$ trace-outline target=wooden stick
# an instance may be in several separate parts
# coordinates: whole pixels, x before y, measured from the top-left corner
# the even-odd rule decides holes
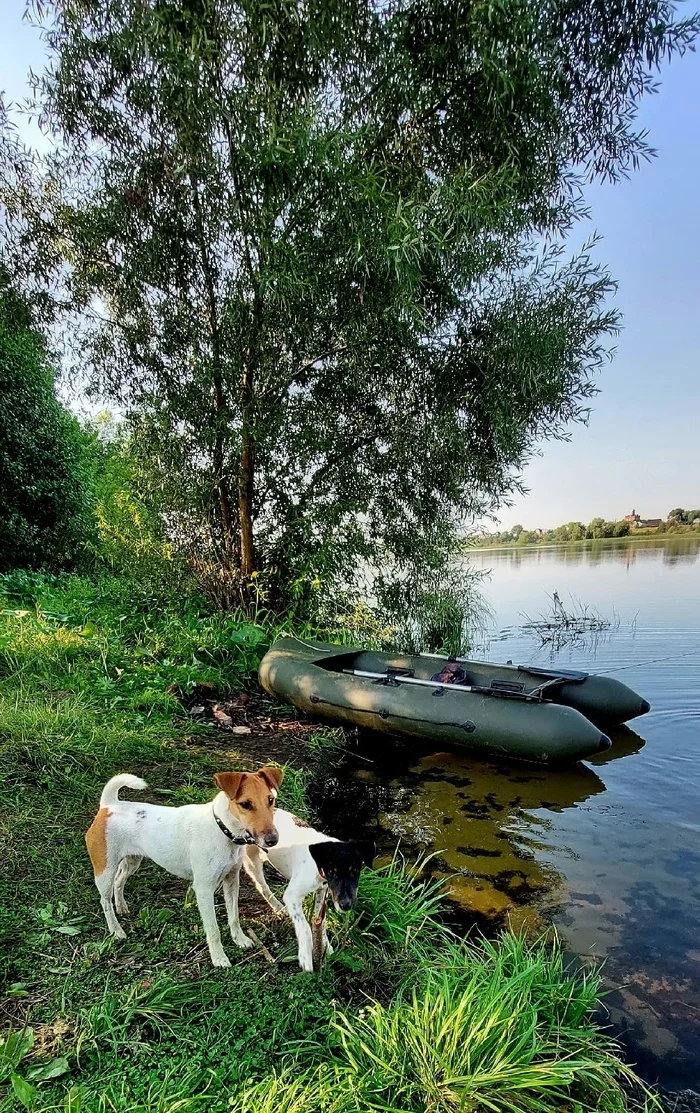
[[[267,961],[272,964],[276,964],[276,960],[271,953],[262,942],[252,928],[248,928],[247,934],[260,949]]]

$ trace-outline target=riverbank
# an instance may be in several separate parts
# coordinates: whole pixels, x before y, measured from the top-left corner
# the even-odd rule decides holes
[[[576,540],[529,542],[521,544],[513,541],[498,543],[490,541],[482,543],[466,543],[460,551],[460,555],[468,555],[470,551],[513,550],[520,551],[531,550],[554,550],[570,548],[581,548],[601,546],[626,546],[652,541],[657,543],[674,542],[700,541],[700,529],[689,528],[685,530],[660,532],[656,530],[639,530],[621,537],[597,538],[583,538]]]
[[[336,953],[317,977],[298,972],[294,934],[288,921],[276,921],[246,883],[241,888],[241,916],[266,948],[243,953],[226,943],[232,970],[211,968],[196,909],[185,884],[147,865],[129,884],[133,914],[124,943],[108,939],[82,840],[104,783],[115,771],[135,771],[151,785],[146,799],[174,805],[209,799],[213,773],[226,768],[255,768],[263,759],[284,765],[281,804],[312,820],[312,791],[338,763],[342,739],[256,697],[255,669],[270,633],[257,626],[203,610],[195,601],[158,599],[119,581],[15,574],[2,580],[0,632],[0,783],[3,874],[0,931],[5,999],[1,1009],[4,1040],[0,1082],[7,1108],[88,1113],[232,1109],[241,1113],[348,1113],[356,1109],[449,1110],[487,1103],[494,1113],[511,1109],[514,1091],[521,1109],[541,1113],[575,1102],[581,1110],[625,1107],[622,1084],[631,1077],[614,1044],[593,1020],[599,980],[567,973],[558,946],[504,935],[496,941],[464,943],[445,932],[438,889],[395,861],[363,875],[357,913],[329,922]]]

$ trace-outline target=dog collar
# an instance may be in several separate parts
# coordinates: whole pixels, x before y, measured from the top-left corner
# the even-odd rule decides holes
[[[218,827],[226,836],[229,840],[238,845],[246,845],[255,844],[255,840],[247,834],[244,836],[235,836],[216,814],[212,806],[212,813]]]

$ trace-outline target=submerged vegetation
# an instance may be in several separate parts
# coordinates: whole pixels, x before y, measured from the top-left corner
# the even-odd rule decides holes
[[[133,914],[124,943],[108,939],[82,840],[105,780],[119,769],[137,772],[150,783],[151,799],[173,804],[208,799],[214,771],[273,759],[286,763],[281,802],[312,817],[305,786],[338,761],[338,737],[262,713],[267,730],[239,737],[192,717],[181,700],[216,693],[232,702],[248,687],[270,632],[265,626],[144,593],[122,579],[15,573],[2,578],[0,639],[0,799],[2,803],[0,937],[6,998],[1,1013],[0,1088],[7,1109],[70,1113],[136,1113],[198,1110],[297,1113],[478,1108],[543,1113],[573,1102],[581,1111],[623,1109],[626,1074],[616,1047],[592,1019],[599,986],[597,975],[566,971],[557,943],[516,939],[459,941],[444,928],[439,887],[397,858],[362,876],[357,913],[330,919],[335,953],[316,978],[298,972],[294,933],[243,885],[242,914],[275,960],[227,945],[232,970],[211,969],[194,905],[183,884],[148,865],[131,881]]]
[[[549,612],[533,618],[524,614],[523,630],[539,639],[541,646],[548,646],[553,650],[558,650],[566,646],[581,644],[587,636],[600,634],[610,630],[614,622],[599,614],[596,609],[573,598],[567,606],[563,604],[556,590],[551,597],[551,606]]]

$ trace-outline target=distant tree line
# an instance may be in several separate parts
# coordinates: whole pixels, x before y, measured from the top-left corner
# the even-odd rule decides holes
[[[528,530],[518,523],[509,530],[481,533],[475,541],[480,546],[513,544],[524,545],[624,537],[632,532],[636,535],[644,534],[645,527],[631,529],[628,520],[608,521],[596,516],[587,526],[583,522],[573,521],[548,530]],[[688,510],[677,508],[670,511],[667,517],[653,532],[658,533],[674,533],[700,532],[700,510]]]
[[[682,508],[675,508],[669,512],[666,522],[661,524],[669,527],[681,525],[694,526],[700,525],[700,509],[685,510]]]

